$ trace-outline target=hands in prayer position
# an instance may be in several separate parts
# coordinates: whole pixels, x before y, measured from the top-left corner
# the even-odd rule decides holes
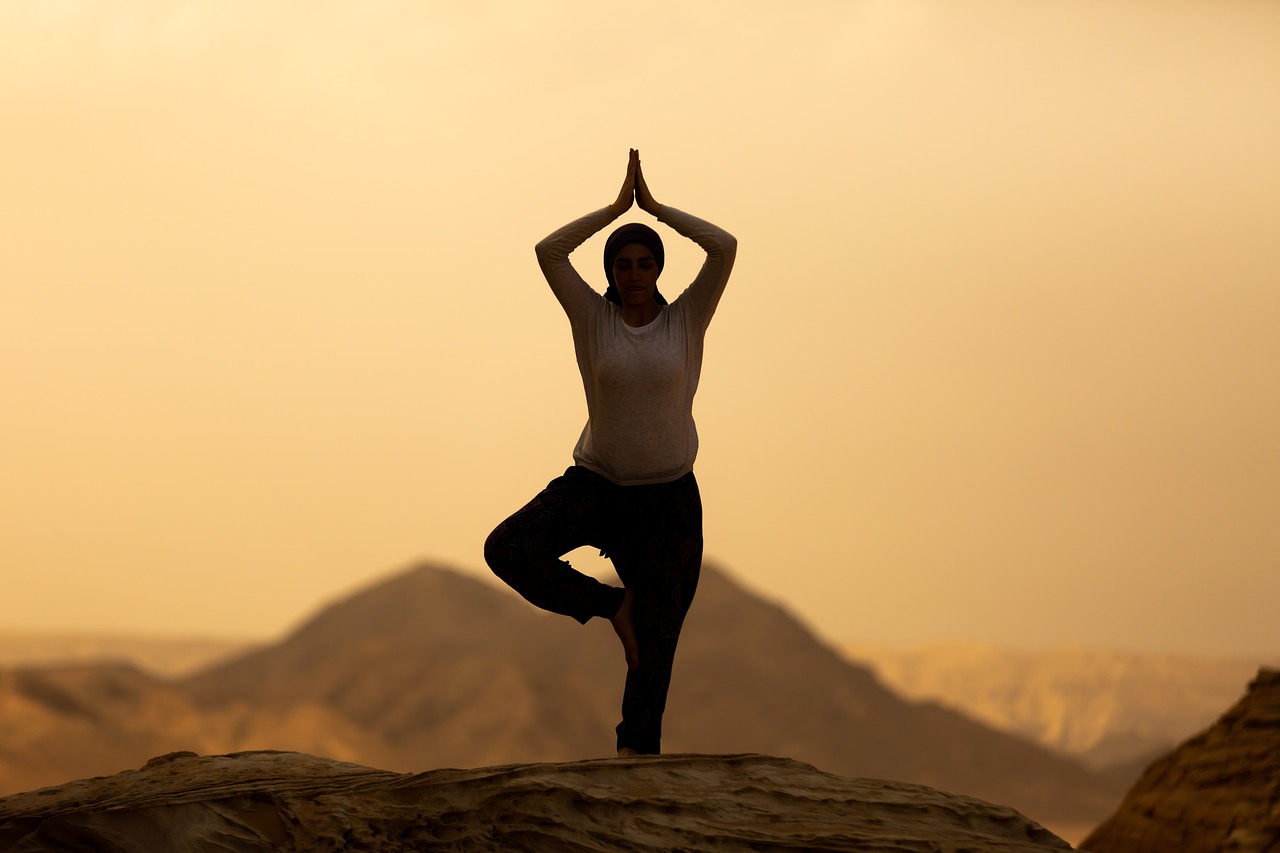
[[[618,197],[609,207],[615,216],[621,216],[636,202],[646,213],[656,216],[661,205],[656,201],[650,191],[644,178],[637,149],[630,149],[626,175]]]

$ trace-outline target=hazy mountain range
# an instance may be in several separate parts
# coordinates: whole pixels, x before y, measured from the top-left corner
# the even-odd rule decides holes
[[[400,771],[610,756],[624,668],[608,623],[578,624],[541,613],[497,585],[428,565],[401,573],[325,609],[281,642],[260,648],[180,679],[166,680],[125,664],[81,664],[0,670],[0,791],[15,791],[140,765],[152,756],[182,749],[211,753],[256,748],[297,750]],[[785,610],[746,591],[708,565],[683,636],[668,709],[665,752],[763,753],[794,758],[838,774],[910,781],[1013,806],[1048,826],[1095,824],[1113,808],[1125,788],[1067,758],[932,703],[907,702],[817,639]]]
[[[131,664],[158,676],[171,677],[187,675],[216,661],[260,644],[246,640],[89,633],[0,631],[0,667],[21,667],[86,663],[122,663]]]
[[[865,643],[844,643],[841,650],[853,661],[871,666],[892,689],[911,699],[937,701],[992,725],[1078,757],[1094,768],[1120,767],[1134,778],[1147,762],[1210,725],[1241,696],[1260,666],[1280,664],[1280,656],[1212,658],[1181,654],[1140,653],[1083,648],[1019,651],[978,644],[941,644],[905,649]]]
[[[995,727],[1076,757],[1095,769],[1117,768],[1135,779],[1147,761],[1209,725],[1238,698],[1260,665],[1280,666],[1280,655],[1214,658],[1174,653],[1144,653],[1075,647],[1038,650],[1017,650],[976,643],[940,643],[907,648],[852,641],[841,643],[838,650],[853,664],[870,667],[888,687],[907,699],[936,701]],[[180,678],[264,644],[260,642],[208,638],[0,631],[0,667],[58,666],[108,662],[135,666],[155,676]]]

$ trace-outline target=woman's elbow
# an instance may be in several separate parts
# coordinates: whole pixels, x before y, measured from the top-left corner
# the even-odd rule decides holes
[[[722,237],[718,242],[718,247],[723,258],[730,262],[736,257],[737,245],[737,239],[731,234],[724,232]]]

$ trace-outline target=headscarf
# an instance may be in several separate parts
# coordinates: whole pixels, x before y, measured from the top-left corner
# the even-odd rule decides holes
[[[621,306],[621,298],[615,283],[613,273],[613,263],[619,251],[626,245],[634,243],[642,244],[652,251],[660,274],[664,265],[664,248],[660,237],[654,229],[642,223],[628,223],[617,228],[607,239],[604,250],[604,264],[608,286],[604,296],[610,302]],[[658,305],[667,305],[667,301],[655,287],[654,297]]]

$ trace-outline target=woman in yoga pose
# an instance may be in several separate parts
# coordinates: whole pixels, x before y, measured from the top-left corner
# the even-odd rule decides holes
[[[695,593],[702,559],[702,506],[692,468],[699,444],[691,409],[699,379],[705,333],[731,272],[737,240],[715,225],[656,201],[645,182],[637,150],[631,150],[625,179],[615,202],[559,229],[537,244],[536,253],[544,276],[568,316],[588,406],[588,419],[573,453],[574,465],[492,532],[485,544],[485,559],[495,574],[535,606],[585,622],[594,616],[609,619],[622,644],[628,669],[617,736],[618,755],[659,754],[662,718],[680,629]],[[639,222],[622,225],[609,236],[603,252],[607,290],[603,296],[589,286],[568,260],[574,249],[628,211],[633,204],[704,249],[707,258],[692,283],[670,305],[656,288],[665,260],[659,233]],[[611,587],[575,570],[561,557],[582,545],[598,548],[610,558],[625,588]]]

